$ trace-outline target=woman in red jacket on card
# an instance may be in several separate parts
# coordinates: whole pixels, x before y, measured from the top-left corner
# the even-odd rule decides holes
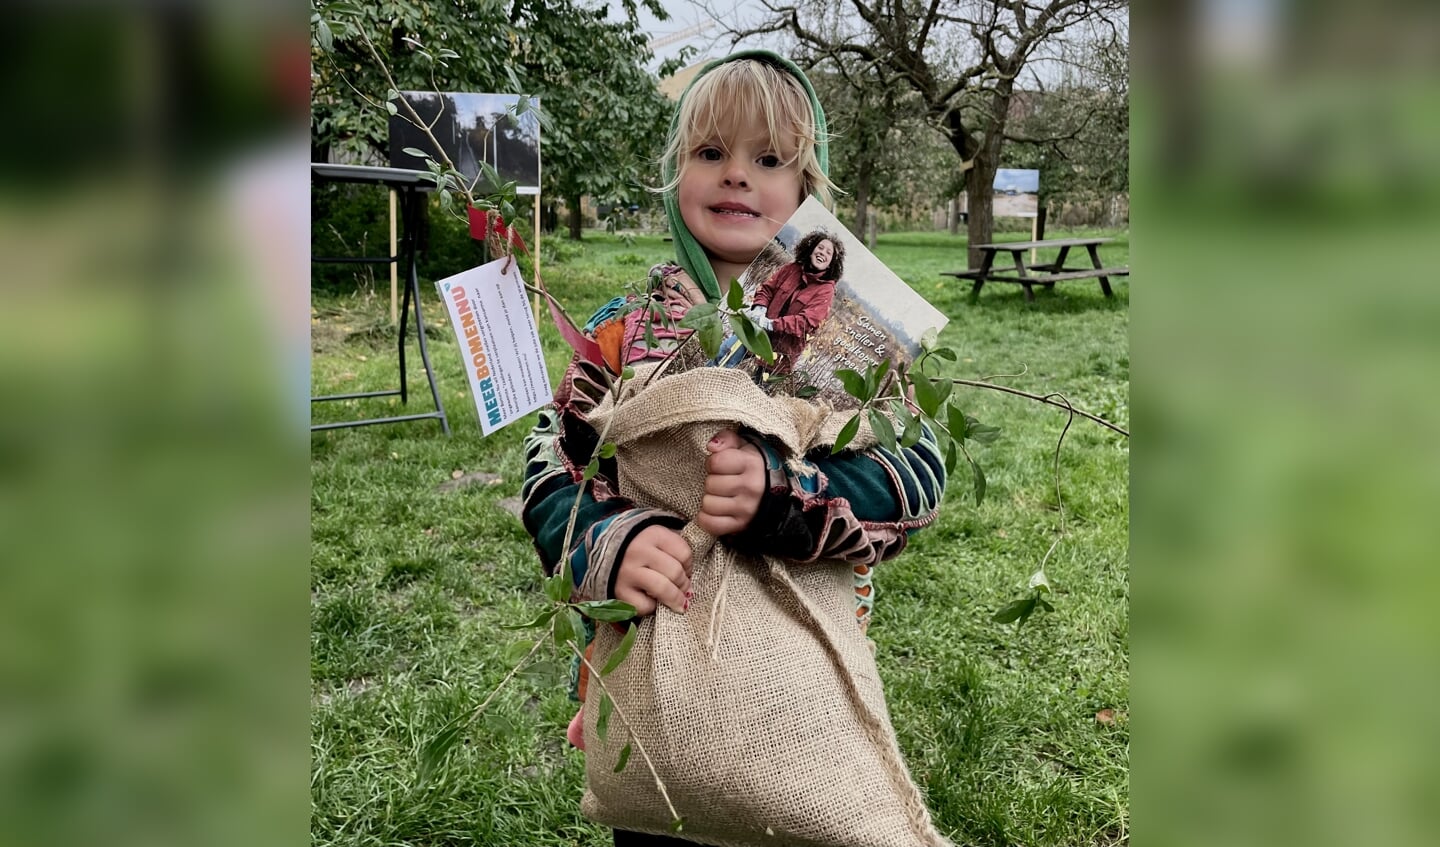
[[[799,239],[794,251],[794,261],[778,269],[759,288],[747,313],[769,336],[773,350],[780,357],[774,369],[776,373],[789,373],[811,335],[829,315],[836,285],[843,272],[844,245],[840,239],[823,230],[816,230]]]

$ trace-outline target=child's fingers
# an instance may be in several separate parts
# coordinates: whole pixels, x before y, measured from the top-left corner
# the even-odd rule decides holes
[[[719,431],[707,444],[707,449],[713,454],[743,446],[744,442],[733,429],[726,428]]]
[[[654,599],[634,584],[630,583],[616,585],[614,599],[628,604],[635,608],[637,617],[643,617],[654,613],[657,605]]]
[[[648,570],[658,573],[677,587],[682,594],[688,594],[690,590],[690,579],[684,566],[678,561],[670,557],[657,555],[655,559],[647,566]]]
[[[743,530],[746,524],[739,517],[702,512],[696,518],[697,525],[708,533],[718,538]]]
[[[678,532],[670,531],[655,538],[655,546],[658,551],[668,556],[677,562],[685,574],[690,574],[692,559],[692,552],[688,542]]]
[[[688,599],[685,592],[659,571],[651,568],[646,568],[635,574],[635,585],[655,600],[678,613],[684,613],[688,607]]]
[[[706,468],[709,474],[732,475],[745,473],[762,461],[754,454],[741,449],[726,449],[720,452],[716,452],[707,457]]]

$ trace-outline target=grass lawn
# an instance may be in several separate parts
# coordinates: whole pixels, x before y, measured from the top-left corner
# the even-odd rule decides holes
[[[430,281],[421,280],[433,358],[455,435],[446,439],[435,421],[325,432],[312,435],[312,836],[315,844],[609,845],[609,832],[579,817],[584,755],[564,744],[564,727],[575,710],[560,679],[544,668],[511,681],[431,784],[416,783],[416,751],[449,719],[478,705],[529,646],[528,634],[497,627],[524,622],[546,607],[530,538],[506,506],[517,502],[522,470],[521,442],[533,417],[483,439],[464,385],[458,353]],[[1057,612],[1037,615],[1022,628],[992,623],[989,616],[1021,591],[1056,536],[1060,519],[1051,464],[1066,413],[1018,398],[963,387],[955,389],[973,415],[1004,430],[999,440],[976,456],[988,470],[989,494],[977,510],[962,462],[936,525],[916,536],[903,556],[876,569],[877,610],[870,630],[902,748],[942,830],[959,844],[1096,845],[1128,841],[1128,442],[1114,433],[1077,418],[1059,457],[1066,534],[1047,565]],[[964,266],[964,240],[940,232],[881,235],[876,254],[952,320],[940,340],[960,353],[951,375],[972,378],[1026,372],[1003,382],[1034,393],[1064,392],[1075,405],[1128,427],[1128,279],[1112,279],[1117,296],[1105,299],[1095,279],[1063,283],[1027,304],[1018,285],[988,284],[977,305],[968,304],[969,285],[937,274]],[[312,392],[326,394],[394,388],[394,351],[386,291],[314,298]],[[641,236],[632,243],[594,233],[541,264],[547,285],[580,319],[672,251],[658,236]],[[313,405],[315,423],[399,413],[398,404],[382,399]],[[557,332],[542,329],[552,379],[569,359]],[[412,411],[429,410],[424,377],[411,345]],[[1107,265],[1129,263],[1128,232],[1101,249]],[[440,489],[458,472],[491,474],[450,493]]]

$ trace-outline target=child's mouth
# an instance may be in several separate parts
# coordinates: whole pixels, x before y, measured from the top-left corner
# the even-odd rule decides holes
[[[759,213],[744,206],[727,204],[710,207],[710,211],[719,214],[749,218],[760,218]]]

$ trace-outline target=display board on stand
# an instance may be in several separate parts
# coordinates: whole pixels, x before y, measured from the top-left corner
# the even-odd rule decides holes
[[[395,168],[426,170],[425,160],[403,151],[408,147],[426,151],[439,161],[442,151],[468,181],[475,183],[477,192],[488,193],[496,189],[481,176],[481,162],[494,166],[502,182],[515,181],[517,195],[534,196],[535,271],[538,276],[540,217],[541,150],[540,146],[539,97],[512,94],[405,91],[401,93],[427,125],[442,149],[438,150],[424,131],[398,114],[389,118],[389,162]],[[397,282],[392,278],[392,302]]]

